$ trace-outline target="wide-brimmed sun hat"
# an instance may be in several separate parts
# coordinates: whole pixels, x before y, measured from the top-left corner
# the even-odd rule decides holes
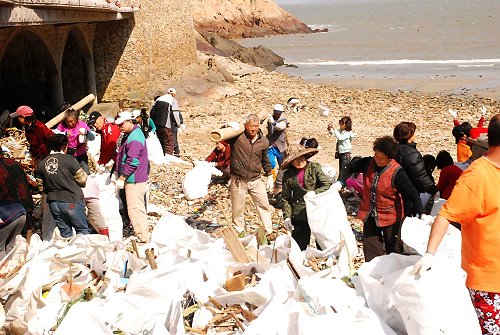
[[[313,156],[318,153],[319,150],[316,148],[306,148],[303,146],[299,144],[292,144],[288,147],[287,152],[287,157],[282,163],[281,168],[283,169],[287,169],[292,161],[297,158],[303,156],[307,159],[311,158]]]

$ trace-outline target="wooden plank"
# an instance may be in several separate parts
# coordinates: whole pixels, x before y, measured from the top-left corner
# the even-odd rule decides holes
[[[240,273],[241,274],[236,275],[231,278],[226,280],[225,285],[226,290],[230,292],[237,291],[241,291],[245,288],[246,284],[246,277],[248,277],[244,274]]]
[[[221,230],[222,235],[227,247],[231,253],[233,257],[236,262],[245,263],[250,263],[251,260],[242,244],[237,237],[236,233],[232,227],[226,227]]]
[[[255,247],[251,246],[247,246],[246,251],[247,254],[252,262],[261,263],[270,263],[260,251],[258,251]]]

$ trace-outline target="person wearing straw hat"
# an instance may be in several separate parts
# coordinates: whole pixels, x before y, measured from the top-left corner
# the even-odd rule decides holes
[[[281,168],[286,170],[283,177],[282,206],[285,227],[292,232],[292,236],[299,246],[301,250],[305,250],[309,244],[310,240],[311,230],[308,223],[304,196],[309,192],[320,193],[328,190],[332,184],[323,172],[320,163],[309,162],[308,159],[318,153],[318,148],[306,148],[299,144],[291,144],[287,152],[288,156],[283,162]]]

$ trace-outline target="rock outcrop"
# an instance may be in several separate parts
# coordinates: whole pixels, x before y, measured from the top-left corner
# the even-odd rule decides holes
[[[279,66],[284,65],[284,58],[276,54],[268,48],[262,46],[254,47],[244,47],[234,41],[223,38],[214,33],[206,33],[206,32],[196,38],[198,50],[208,54],[212,54],[227,57],[232,57],[250,65],[257,66],[269,70],[274,70]]]
[[[253,37],[259,37],[278,34],[307,33],[313,32],[308,26],[288,13],[271,0],[191,0],[192,8],[192,13],[195,29],[199,32],[210,32],[226,38]]]

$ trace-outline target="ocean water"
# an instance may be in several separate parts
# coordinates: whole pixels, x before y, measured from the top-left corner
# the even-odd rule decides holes
[[[418,78],[439,77],[482,78],[482,86],[495,85],[500,81],[500,1],[484,0],[327,0],[321,1],[281,0],[281,6],[313,28],[329,28],[328,32],[324,33],[276,36],[241,40],[237,41],[245,46],[265,45],[283,57],[287,64],[294,64],[299,68],[281,67],[279,71],[313,80],[341,77],[346,78],[358,77],[371,78]]]

